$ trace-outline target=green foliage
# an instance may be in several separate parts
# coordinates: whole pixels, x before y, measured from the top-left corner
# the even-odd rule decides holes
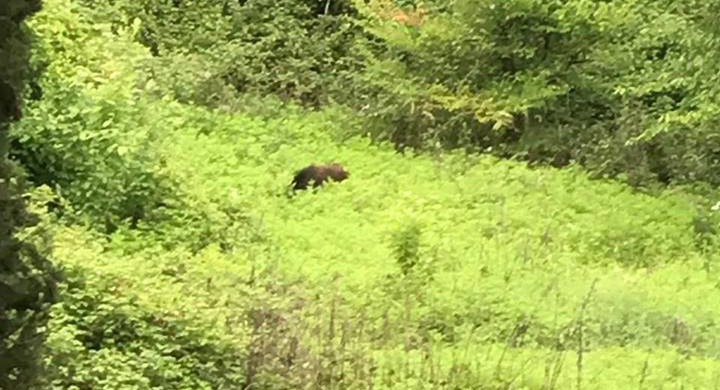
[[[42,91],[42,98],[28,103],[28,113],[13,131],[14,145],[13,156],[25,165],[33,182],[58,187],[58,194],[69,201],[74,210],[64,210],[69,216],[76,212],[91,218],[93,222],[111,231],[125,220],[135,223],[168,196],[170,184],[158,175],[154,166],[157,162],[153,157],[150,147],[157,132],[162,126],[172,125],[162,104],[142,97],[134,70],[138,63],[149,57],[145,50],[128,37],[129,31],[122,37],[114,38],[107,24],[89,22],[70,1],[51,2],[31,23],[39,37],[34,58],[37,67],[43,71],[36,83]]]
[[[48,368],[47,377],[51,389],[83,388],[113,389],[119,386],[136,389],[238,388],[243,380],[241,367],[244,357],[233,346],[218,338],[210,328],[200,327],[182,319],[172,312],[154,312],[143,306],[134,295],[123,290],[132,287],[117,280],[74,267],[69,270],[70,277],[63,287],[63,302],[55,308],[50,326],[55,330],[48,341],[49,351],[46,363]]]
[[[51,325],[53,333],[48,343],[48,379],[54,388],[63,389],[73,386],[105,389],[116,388],[119,383],[134,389],[169,388],[255,388],[308,389],[335,383],[348,383],[359,378],[351,375],[344,379],[326,373],[329,366],[343,364],[350,368],[361,368],[368,359],[345,342],[344,324],[339,323],[329,330],[325,321],[317,321],[310,313],[321,308],[311,303],[316,299],[295,278],[291,279],[275,268],[262,265],[272,254],[267,252],[266,243],[257,243],[245,251],[229,254],[212,245],[194,255],[185,250],[162,250],[147,248],[128,254],[121,246],[105,251],[92,234],[77,228],[60,228],[54,252],[72,272],[64,288],[64,303],[55,308]],[[328,312],[318,313],[328,319]]]
[[[284,99],[315,105],[327,102],[331,93],[342,89],[344,80],[349,78],[348,71],[361,67],[351,48],[353,39],[360,33],[348,17],[356,12],[350,2],[345,0],[328,2],[315,0],[293,1],[287,0],[279,1],[257,0],[237,2],[197,1],[106,1],[94,12],[98,18],[112,20],[116,26],[128,26],[136,19],[140,21],[137,40],[148,47],[156,57],[146,63],[146,70],[152,77],[155,94],[172,96],[182,102],[192,102],[213,107],[236,107],[242,104],[244,93],[274,94]],[[97,2],[86,3],[89,8],[96,8]]]
[[[426,2],[377,0],[368,3],[344,1],[254,1],[236,2],[106,0],[99,3],[80,2],[92,18],[109,22],[113,35],[135,26],[130,35],[150,49],[153,56],[134,63],[141,70],[136,80],[147,92],[184,102],[235,111],[247,109],[248,96],[271,95],[316,107],[339,101],[357,111],[367,122],[361,133],[392,142],[400,148],[460,148],[562,166],[577,161],[601,177],[618,177],[633,185],[651,187],[653,183],[684,183],[701,180],[719,184],[717,164],[717,90],[713,72],[718,32],[710,17],[717,4],[697,1],[682,5],[669,2],[612,3],[573,1],[484,1]],[[428,14],[407,26],[392,21],[409,19],[412,11]]]
[[[373,135],[404,147],[442,147],[490,150],[502,156],[519,156],[529,160],[565,165],[574,160],[603,175],[625,174],[630,184],[641,185],[657,180],[667,183],[703,180],[718,183],[715,132],[717,125],[717,90],[713,72],[718,41],[717,31],[706,21],[713,4],[678,5],[670,2],[611,3],[578,1],[462,1],[440,8],[430,6],[430,15],[419,26],[402,26],[377,17],[367,28],[388,45],[388,50],[371,62],[367,71],[359,76],[358,94],[364,97],[355,106],[368,117]]]
[[[215,50],[215,58],[222,58],[226,66],[226,80],[240,92],[273,93],[287,100],[292,100],[315,106],[326,103],[333,93],[343,89],[350,72],[361,66],[352,49],[352,41],[360,33],[346,16],[354,10],[342,1],[337,2],[335,14],[326,14],[324,9],[319,9],[318,5],[327,2],[313,1],[275,1],[259,0],[245,3],[234,15],[234,28],[227,45]]]
[[[687,305],[692,294],[717,294],[712,282],[704,276],[707,264],[703,250],[695,249],[693,222],[697,212],[683,196],[668,194],[660,198],[639,194],[617,184],[591,181],[577,169],[561,174],[545,170],[532,170],[492,159],[471,159],[458,155],[399,157],[384,147],[372,148],[364,140],[348,140],[343,148],[330,143],[326,128],[341,123],[323,112],[300,117],[289,112],[284,120],[254,121],[235,119],[219,120],[206,137],[178,134],[164,147],[169,171],[186,178],[182,186],[214,207],[225,202],[236,205],[252,202],[247,215],[261,222],[264,240],[252,242],[236,253],[250,253],[259,264],[273,264],[306,280],[305,286],[325,295],[333,277],[343,281],[346,310],[356,311],[365,333],[358,340],[373,340],[375,361],[384,377],[393,369],[392,360],[413,361],[412,354],[392,355],[394,348],[429,348],[430,343],[438,347],[437,356],[468,345],[489,347],[490,366],[496,366],[502,348],[495,345],[507,343],[514,349],[503,353],[512,356],[557,349],[569,353],[585,347],[593,350],[584,372],[593,374],[606,356],[617,356],[619,346],[630,351],[681,348],[694,356],[711,356],[714,337],[700,329],[714,329],[708,305]],[[310,161],[338,160],[340,154],[353,179],[290,199],[280,196],[294,169]],[[592,280],[600,279],[579,326],[577,312]],[[390,376],[389,383],[428,379],[419,371],[409,377]],[[395,277],[400,268],[414,263],[410,277]],[[193,144],[198,151],[183,159],[175,158]],[[421,276],[419,264],[432,264],[430,277]],[[572,383],[575,374],[562,369],[562,383]],[[481,378],[508,374],[469,370]],[[584,339],[578,341],[577,328],[584,328]],[[640,373],[643,360],[631,364]],[[542,375],[527,373],[528,380]],[[444,375],[457,381],[448,369]]]
[[[56,301],[55,288],[60,275],[46,257],[47,248],[34,246],[48,239],[46,222],[42,217],[27,210],[25,206],[26,187],[23,172],[8,160],[9,143],[8,134],[10,121],[18,120],[21,116],[22,99],[20,94],[27,79],[29,35],[24,24],[25,20],[40,8],[42,2],[30,0],[8,0],[0,4],[0,388],[22,390],[36,388],[40,374],[39,362],[45,337],[50,305]]]
[[[363,84],[367,85],[371,100],[367,112],[370,117],[383,121],[393,119],[397,133],[384,135],[402,146],[418,147],[428,145],[497,147],[499,143],[516,140],[508,133],[509,140],[492,134],[491,129],[520,131],[515,116],[530,113],[540,113],[553,106],[569,89],[565,67],[576,59],[567,53],[580,49],[586,44],[575,34],[571,34],[552,13],[559,5],[539,2],[454,2],[450,10],[432,17],[415,27],[400,26],[382,19],[369,26],[372,32],[385,40],[390,49],[362,77]],[[563,22],[571,24],[577,20]]]
[[[147,323],[153,315],[197,329],[184,343],[204,338],[214,347],[235,355],[246,386],[282,388],[391,388],[415,385],[431,388],[468,388],[484,382],[487,388],[507,388],[510,382],[530,388],[575,388],[578,375],[587,389],[616,388],[643,381],[650,387],[666,383],[696,383],[695,388],[712,387],[717,343],[716,307],[704,303],[717,299],[716,265],[702,248],[696,247],[693,223],[698,211],[683,195],[667,193],[658,198],[639,194],[618,183],[592,181],[579,170],[530,169],[492,158],[470,158],[459,153],[430,156],[399,156],[387,146],[369,145],[367,140],[353,139],[338,147],[332,136],[341,123],[336,112],[286,112],[281,119],[263,119],[223,114],[196,123],[191,110],[177,111],[189,125],[169,130],[159,146],[167,175],[183,178],[178,189],[218,227],[196,223],[151,224],[157,231],[118,229],[108,247],[74,228],[62,229],[54,255],[86,275],[103,275],[103,288],[85,288],[112,304],[95,309],[105,314],[115,307],[127,308],[139,333],[127,333],[142,341],[143,350],[156,351],[152,343],[176,344],[161,337],[167,330]],[[288,199],[283,192],[296,168],[310,161],[341,161],[352,173],[351,179]],[[142,388],[158,365],[137,374],[138,351],[108,345],[95,363]],[[188,231],[229,231],[231,215],[243,215],[247,226],[198,250],[183,236]],[[59,322],[52,328],[68,340],[52,339],[53,350],[64,357],[68,342],[85,338]],[[71,355],[83,358],[65,362],[87,373],[94,355],[78,346]],[[161,248],[163,240],[187,240],[170,250]],[[192,364],[177,363],[187,375],[197,377]],[[233,337],[232,352],[218,347]],[[96,332],[117,326],[100,321]],[[69,314],[74,324],[86,316]],[[618,375],[598,375],[612,368]]]
[[[650,129],[651,117],[669,112],[663,104],[640,99],[650,92],[631,88],[677,69],[646,65],[637,49],[677,33],[660,25],[641,31],[649,16],[688,29],[688,42],[698,42],[695,27],[714,33],[709,20],[688,18],[695,8],[671,7],[662,15],[654,4],[537,1],[428,3],[430,16],[417,26],[399,26],[386,21],[365,27],[378,38],[345,56],[357,27],[335,28],[352,9],[336,9],[337,2],[282,2],[250,1],[242,3],[103,1],[91,12],[85,3],[53,0],[33,23],[42,41],[36,56],[46,73],[38,82],[44,94],[18,128],[16,142],[37,183],[42,173],[31,149],[48,164],[56,194],[44,187],[34,195],[42,207],[68,198],[78,217],[94,220],[110,214],[116,231],[107,235],[73,224],[52,223],[53,245],[37,244],[70,271],[70,279],[62,285],[64,300],[53,312],[46,364],[50,388],[136,389],[177,388],[365,389],[369,388],[502,389],[717,388],[718,356],[718,287],[716,190],[706,189],[704,200],[681,191],[658,191],[655,197],[633,191],[629,186],[592,178],[578,168],[557,171],[461,153],[397,154],[390,144],[347,135],[371,133],[399,144],[491,148],[504,156],[525,152],[540,160],[572,148],[570,156],[603,167],[602,172],[624,172],[629,160],[639,171],[664,159],[657,137],[676,135],[675,128]],[[287,198],[286,191],[294,171],[310,162],[342,162],[352,178]],[[325,92],[369,115],[369,129],[348,108],[332,104],[315,112],[278,103],[288,97],[316,104]],[[316,70],[363,67],[349,60],[377,54],[370,70],[349,81],[344,73],[330,74],[329,89],[316,89]],[[350,32],[331,56],[314,29],[327,22],[327,40],[339,31]],[[253,115],[194,108],[186,102],[243,110]],[[627,83],[629,95],[614,93],[617,79]],[[674,114],[694,116],[693,108],[672,106]],[[134,216],[138,206],[143,212],[134,227],[121,222]],[[252,98],[235,100],[238,89]],[[663,85],[647,83],[655,94]]]
[[[413,224],[397,232],[393,235],[393,254],[403,274],[406,275],[413,271],[419,260],[420,238],[422,230],[418,225]]]
[[[43,349],[50,307],[57,299],[56,285],[62,276],[48,259],[49,250],[47,243],[51,240],[49,222],[40,209],[25,210],[24,193],[26,186],[21,173],[9,163],[4,163],[0,168],[0,211],[0,259],[2,259],[0,270],[0,345],[0,388],[25,389],[33,388],[40,376],[39,359]]]

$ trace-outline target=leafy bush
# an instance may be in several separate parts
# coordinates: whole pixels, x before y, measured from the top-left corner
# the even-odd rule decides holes
[[[8,138],[9,122],[20,119],[22,99],[20,95],[27,77],[29,36],[24,21],[41,7],[40,1],[24,0],[8,0],[0,6],[0,261],[0,388],[22,390],[34,388],[40,376],[39,362],[45,338],[50,305],[56,301],[55,288],[60,275],[55,267],[47,260],[48,248],[39,245],[48,240],[47,221],[40,215],[32,212],[41,210],[26,210],[26,186],[24,173],[8,160],[9,142]]]
[[[173,124],[165,119],[161,103],[141,97],[134,67],[150,55],[139,45],[131,42],[126,33],[125,38],[114,39],[107,24],[91,23],[79,9],[67,1],[51,2],[31,23],[39,37],[35,53],[36,68],[43,72],[36,82],[43,96],[28,103],[28,115],[17,125],[13,134],[13,156],[25,165],[34,183],[57,187],[59,196],[70,201],[73,210],[63,210],[68,215],[81,214],[110,232],[126,220],[135,223],[171,194],[172,185],[157,173],[151,145],[160,128]]]
[[[489,150],[502,156],[516,156],[563,166],[574,160],[601,174],[624,175],[632,184],[641,185],[656,180],[667,183],[700,180],[718,182],[715,140],[710,138],[717,126],[716,83],[705,83],[716,60],[712,55],[719,43],[717,31],[708,25],[708,4],[691,9],[668,2],[614,3],[589,3],[582,1],[479,1],[459,1],[440,7],[428,7],[428,16],[415,26],[399,25],[383,15],[400,13],[388,1],[372,1],[365,13],[376,21],[367,28],[386,43],[390,50],[371,61],[367,71],[358,77],[358,94],[364,98],[355,105],[366,115],[375,138],[391,140],[400,147],[441,147]]]
[[[355,368],[363,368],[367,358],[349,345],[338,345],[347,335],[339,323],[333,330],[311,315],[318,308],[301,280],[285,275],[275,267],[264,262],[272,254],[265,243],[258,243],[244,251],[230,254],[213,245],[193,254],[182,248],[169,251],[147,248],[129,253],[120,245],[105,251],[93,233],[76,228],[60,228],[57,235],[63,240],[53,251],[69,270],[68,282],[63,285],[64,301],[54,309],[49,341],[48,378],[54,388],[61,389],[73,386],[106,389],[116,388],[119,383],[138,389],[169,388],[254,388],[307,389],[346,383],[361,379],[351,374]],[[344,378],[327,371],[333,366],[349,374]],[[321,318],[327,318],[328,314],[324,309]]]
[[[137,40],[149,48],[156,57],[145,64],[146,71],[153,81],[156,94],[173,96],[182,102],[192,102],[213,107],[235,107],[242,102],[244,93],[270,94],[311,105],[326,103],[333,91],[341,90],[349,72],[361,66],[352,50],[352,41],[361,31],[350,22],[349,16],[356,13],[351,2],[346,0],[329,2],[315,0],[293,1],[279,1],[257,0],[236,2],[176,1],[159,1],[124,1],[102,2],[102,7],[97,7],[97,2],[86,3],[99,18],[112,20],[116,26],[128,26],[137,18],[141,23],[137,35]]]
[[[171,312],[153,312],[142,306],[133,295],[122,291],[120,280],[103,277],[82,269],[70,268],[68,281],[62,285],[64,301],[55,308],[50,326],[54,329],[48,341],[49,351],[46,363],[48,368],[47,377],[51,389],[83,388],[112,389],[122,386],[137,389],[238,388],[243,383],[242,366],[245,356],[231,345],[227,345],[206,328],[200,328],[179,318]]]
[[[427,2],[422,8],[412,1],[375,0],[366,5],[340,1],[276,1],[256,0],[244,2],[152,1],[121,1],[92,3],[92,17],[111,21],[114,34],[139,23],[132,35],[150,49],[154,56],[136,63],[142,70],[138,77],[145,90],[185,102],[233,110],[246,109],[246,96],[271,95],[317,107],[337,100],[353,108],[368,121],[362,133],[395,143],[400,148],[461,148],[563,166],[577,161],[598,175],[618,177],[634,185],[702,180],[717,183],[716,122],[715,83],[705,83],[716,60],[710,54],[717,48],[717,31],[709,17],[716,4],[699,2],[692,8],[667,2],[613,3],[511,1],[500,4],[490,1]]]
[[[34,207],[26,212],[24,199],[26,186],[21,173],[14,169],[13,178],[0,185],[0,202],[2,206],[0,230],[0,257],[1,261],[0,274],[0,348],[0,389],[31,389],[41,377],[41,371],[38,364],[44,346],[50,307],[57,299],[56,285],[61,278],[59,271],[48,259],[51,236],[48,218],[43,214],[44,210]],[[11,165],[5,161],[0,168],[0,178],[8,178]],[[43,198],[42,193],[36,194]]]

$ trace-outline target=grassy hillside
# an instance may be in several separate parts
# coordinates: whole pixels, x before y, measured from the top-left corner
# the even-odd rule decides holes
[[[329,135],[339,126],[335,113],[288,113],[281,119],[273,120],[217,114],[211,130],[188,122],[160,138],[156,147],[165,162],[165,173],[177,179],[189,205],[207,215],[213,227],[192,223],[146,226],[143,231],[120,229],[107,243],[77,228],[63,228],[56,236],[55,259],[87,276],[98,300],[109,300],[110,308],[94,307],[111,318],[128,309],[151,339],[158,337],[151,318],[189,328],[187,339],[158,338],[171,345],[207,337],[210,348],[233,368],[226,371],[215,363],[217,380],[237,371],[236,386],[241,382],[280,388],[399,388],[556,389],[583,388],[716,388],[718,384],[717,341],[720,294],[714,260],[695,249],[692,222],[695,211],[682,196],[669,194],[658,198],[635,194],[622,185],[592,181],[576,170],[532,170],[515,163],[488,158],[467,158],[459,155],[403,156],[359,138],[338,145]],[[290,198],[284,194],[294,169],[310,161],[342,161],[351,172],[351,180]],[[103,328],[98,349],[133,361],[141,355],[107,339],[107,323],[75,318],[89,328]],[[65,324],[55,323],[52,344],[57,355],[64,350]],[[198,247],[192,238],[220,231],[220,239]],[[177,105],[175,114],[191,118],[190,109]],[[167,377],[162,388],[179,388]],[[184,366],[182,373],[199,373]]]
[[[395,153],[392,146],[345,135],[361,133],[355,116],[333,106],[312,112],[290,107],[279,108],[266,101],[245,101],[244,112],[214,111],[153,94],[158,81],[145,72],[150,52],[134,41],[137,25],[114,31],[109,24],[91,22],[82,7],[68,0],[49,1],[32,26],[38,35],[36,59],[46,67],[38,83],[46,97],[29,102],[28,116],[14,129],[18,153],[37,185],[29,203],[40,216],[38,246],[67,271],[61,303],[54,307],[46,361],[49,389],[677,389],[712,389],[720,387],[718,262],[713,234],[698,234],[711,214],[701,214],[688,196],[673,190],[652,198],[613,182],[591,181],[581,169],[532,169],[512,161],[450,153],[412,155]],[[289,197],[287,190],[294,171],[311,162],[341,161],[351,173],[349,180]]]

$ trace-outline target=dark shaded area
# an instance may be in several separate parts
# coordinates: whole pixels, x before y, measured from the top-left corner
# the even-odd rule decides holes
[[[39,381],[41,369],[40,356],[44,341],[50,305],[57,300],[56,285],[61,275],[44,256],[33,245],[18,240],[14,235],[18,230],[36,224],[38,220],[26,212],[23,199],[24,189],[24,178],[8,159],[9,142],[8,135],[10,122],[21,119],[21,98],[19,93],[27,75],[29,39],[22,25],[23,20],[41,7],[41,0],[4,0],[0,5],[0,389],[24,390],[34,388]]]
[[[0,80],[0,123],[6,123],[12,121],[18,121],[21,117],[21,112],[16,93],[13,87],[4,81]]]

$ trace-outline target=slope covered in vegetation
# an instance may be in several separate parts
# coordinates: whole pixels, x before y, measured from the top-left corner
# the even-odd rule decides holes
[[[93,347],[129,365],[118,367],[80,349],[65,364],[104,368],[109,380],[137,365],[166,376],[158,361],[179,365],[177,378],[150,378],[163,388],[180,388],[181,381],[216,384],[225,380],[281,388],[366,388],[371,382],[380,387],[455,388],[573,388],[579,379],[585,388],[628,388],[644,382],[647,387],[714,388],[717,378],[717,278],[714,255],[699,248],[693,231],[694,210],[683,195],[670,194],[657,198],[636,194],[623,185],[590,181],[581,171],[534,170],[489,157],[471,159],[460,155],[398,156],[389,146],[372,147],[360,138],[339,146],[322,136],[336,123],[330,113],[299,115],[286,111],[283,121],[216,115],[212,133],[203,136],[200,127],[184,126],[168,132],[158,147],[166,162],[165,174],[178,179],[188,205],[205,219],[179,214],[157,225],[115,231],[107,243],[77,228],[61,229],[56,238],[55,259],[91,278],[87,288],[98,302],[70,316],[84,330],[95,332]],[[353,171],[352,180],[289,199],[283,193],[293,167],[309,158],[342,159]],[[56,338],[54,354],[68,354]],[[175,106],[177,118],[188,114],[182,106]],[[213,367],[207,380],[198,367]],[[211,360],[189,364],[186,359]],[[285,136],[294,142],[276,142]],[[208,349],[195,349],[203,341]]]
[[[303,23],[277,25],[261,16],[267,1],[212,5],[219,18],[196,2],[109,2],[90,9],[84,1],[49,0],[29,25],[38,37],[33,50],[35,74],[24,119],[13,127],[13,156],[24,164],[36,188],[28,196],[52,242],[37,243],[66,272],[61,301],[53,310],[46,355],[46,386],[53,389],[317,389],[558,389],[657,388],[714,389],[720,383],[718,351],[717,219],[710,202],[673,187],[649,195],[620,182],[591,179],[592,174],[575,165],[560,170],[458,151],[397,152],[400,138],[378,136],[377,129],[411,131],[405,115],[441,118],[440,111],[466,116],[476,100],[443,107],[414,103],[403,94],[383,94],[375,71],[399,70],[387,59],[397,43],[419,31],[404,27],[391,37],[371,28],[356,7],[340,2],[318,8],[310,0],[276,7],[284,22],[305,18]],[[294,171],[310,162],[341,161],[352,172],[349,180],[290,196],[287,190]],[[340,96],[350,79],[375,91],[354,102],[401,102],[402,111],[367,113]],[[292,32],[328,50],[322,30],[345,33],[346,45],[318,53],[282,37]],[[439,31],[432,23],[446,22],[458,26],[458,37],[465,27],[440,8],[424,35]],[[189,21],[205,26],[191,39],[178,27]],[[331,72],[327,80],[306,88],[320,70]],[[530,7],[535,1],[509,2],[542,13],[558,10]],[[447,117],[443,126],[470,126]],[[413,84],[397,74],[395,87]],[[391,128],[383,121],[390,117],[403,119]],[[502,133],[490,133],[510,149]],[[419,129],[443,129],[415,122]]]

